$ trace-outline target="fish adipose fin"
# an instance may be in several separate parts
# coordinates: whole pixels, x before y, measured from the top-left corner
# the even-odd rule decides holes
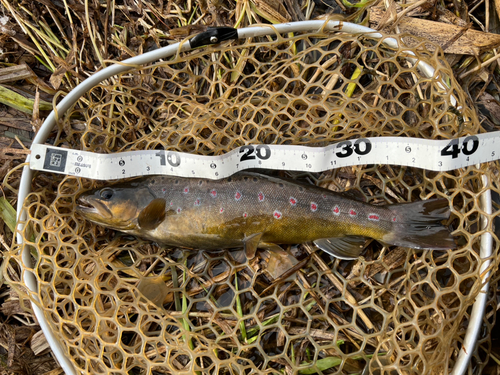
[[[166,216],[166,210],[165,212],[166,205],[166,201],[161,198],[156,198],[151,201],[140,213],[138,217],[138,223],[141,229],[150,230],[154,229],[163,222]]]
[[[452,249],[456,249],[457,245],[454,238],[450,233],[447,227],[441,224],[442,221],[449,219],[450,214],[449,203],[447,199],[434,199],[432,200],[386,206],[392,211],[393,217],[393,230],[379,240],[391,245],[410,247],[416,249],[443,250]]]
[[[350,260],[358,258],[362,251],[365,243],[367,239],[361,236],[346,236],[348,237],[331,238],[327,238],[315,240],[314,244],[322,250],[333,256],[337,258],[346,260]]]

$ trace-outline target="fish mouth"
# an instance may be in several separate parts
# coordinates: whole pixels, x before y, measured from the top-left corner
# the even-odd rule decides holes
[[[79,212],[86,216],[91,217],[95,217],[97,216],[108,219],[112,218],[112,214],[108,207],[97,200],[90,197],[80,197],[76,200],[79,204],[76,209]]]

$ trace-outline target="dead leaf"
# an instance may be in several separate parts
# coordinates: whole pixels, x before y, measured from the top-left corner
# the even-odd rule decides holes
[[[184,26],[170,29],[169,32],[170,36],[174,37],[175,38],[180,38],[182,39],[205,31],[209,28],[208,27],[203,25],[186,25],[188,26]]]
[[[280,1],[274,0],[252,0],[252,2],[255,6],[257,14],[271,22],[276,23],[285,23],[291,21],[291,16]]]
[[[167,297],[169,293],[169,289],[166,284],[164,276],[156,276],[152,277],[143,277],[137,286],[137,289],[150,301],[162,309],[163,303]]]
[[[377,29],[381,29],[386,27],[390,25],[396,21],[397,19],[397,10],[395,2],[392,0],[388,0],[389,4],[389,5],[382,16],[379,22],[378,23]]]
[[[500,104],[491,94],[484,92],[478,99],[476,103],[479,112],[483,115],[495,125],[498,127],[500,126]],[[492,131],[497,129],[493,127]]]
[[[67,71],[61,64],[51,76],[49,80],[49,81],[55,90],[57,90],[59,88],[62,81],[64,75]]]

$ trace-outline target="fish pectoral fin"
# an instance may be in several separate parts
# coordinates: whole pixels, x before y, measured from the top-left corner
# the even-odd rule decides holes
[[[244,242],[245,253],[248,260],[249,259],[253,259],[255,256],[260,241],[263,234],[264,233],[256,233],[245,237]]]
[[[320,249],[337,258],[346,260],[350,260],[358,258],[362,251],[365,243],[367,239],[361,236],[346,236],[348,237],[328,238],[320,239],[313,241],[316,246],[320,248]]]
[[[161,198],[156,198],[149,203],[140,213],[138,219],[138,223],[141,229],[151,230],[157,228],[164,220],[166,216],[166,210],[165,212],[166,205],[166,201]]]

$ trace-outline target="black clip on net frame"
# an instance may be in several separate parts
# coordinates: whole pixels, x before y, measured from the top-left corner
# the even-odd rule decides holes
[[[195,48],[214,44],[233,39],[238,39],[238,33],[237,29],[230,27],[218,27],[214,28],[210,28],[206,31],[199,34],[189,40],[191,48]]]

